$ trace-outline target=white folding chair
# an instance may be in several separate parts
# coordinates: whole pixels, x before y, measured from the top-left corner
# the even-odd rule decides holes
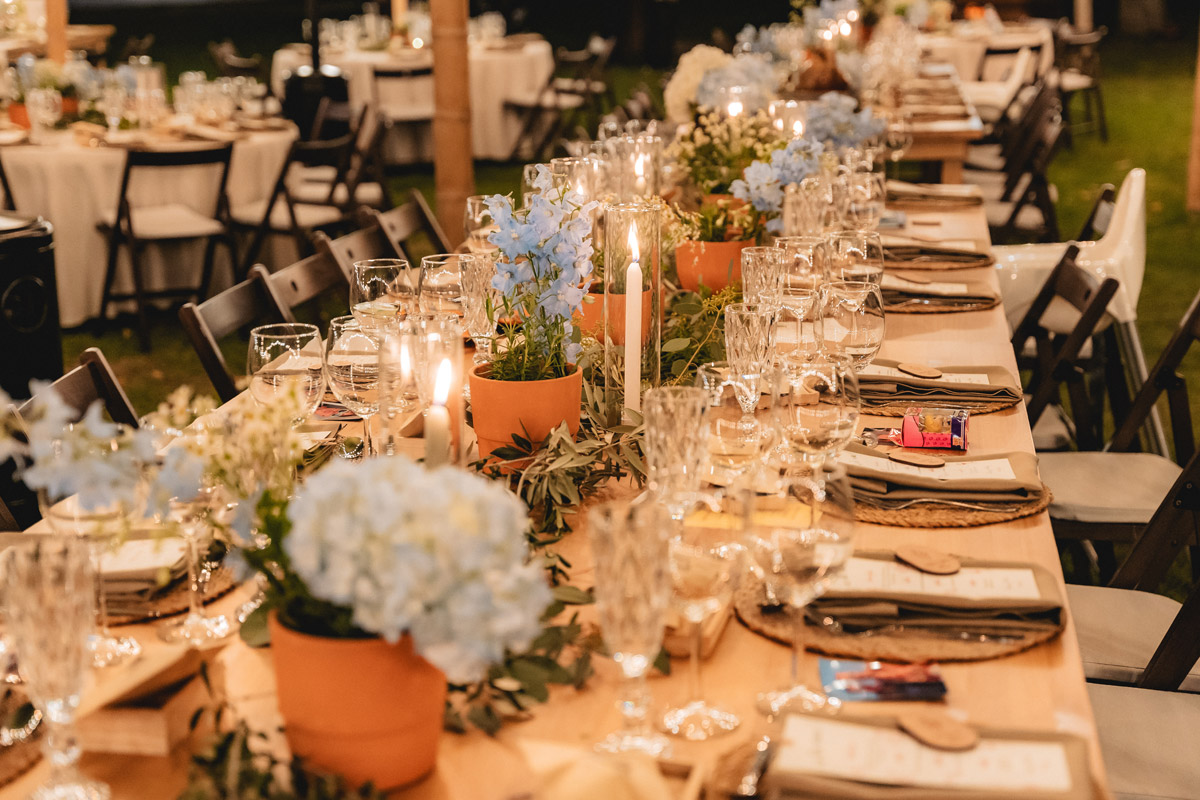
[[[963,95],[976,109],[983,121],[993,123],[1002,118],[1027,82],[1033,62],[1033,56],[1029,48],[1021,48],[1009,68],[1007,75],[1003,80],[991,81],[968,81],[961,84]]]

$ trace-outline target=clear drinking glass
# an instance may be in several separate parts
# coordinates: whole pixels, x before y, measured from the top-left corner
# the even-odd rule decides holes
[[[42,143],[46,133],[61,119],[63,110],[61,93],[57,89],[49,88],[34,88],[27,93],[26,102],[31,124],[31,134],[37,143]]]
[[[104,87],[102,98],[102,108],[107,124],[110,137],[117,132],[124,117],[128,96],[124,84],[117,80],[111,80]]]
[[[477,253],[475,258],[462,262],[461,272],[463,323],[467,333],[473,340],[475,347],[473,362],[477,365],[491,362],[492,345],[496,332],[489,313],[489,309],[496,309],[500,301],[500,293],[494,287],[492,282],[497,273],[493,254]]]
[[[670,754],[670,743],[667,738],[654,732],[649,723],[650,694],[646,684],[646,674],[660,652],[671,588],[668,551],[670,521],[664,508],[656,503],[604,503],[589,511],[589,536],[595,561],[595,596],[599,622],[607,649],[621,669],[623,680],[619,706],[623,719],[622,730],[611,734],[596,745],[598,750],[609,752],[640,751],[657,757]]]
[[[168,520],[184,540],[189,584],[189,611],[182,619],[166,623],[158,628],[159,638],[170,643],[185,643],[194,647],[201,647],[226,639],[232,632],[232,626],[225,615],[208,616],[203,605],[201,581],[201,548],[209,545],[213,528],[213,515],[219,512],[220,499],[215,487],[204,487],[192,498],[174,498],[170,501]]]
[[[696,386],[705,391],[708,405],[705,417],[708,462],[707,479],[718,485],[731,485],[744,475],[753,478],[775,426],[759,421],[758,417],[770,418],[770,408],[760,408],[763,387],[769,383],[769,377],[758,373],[739,373],[732,369],[729,361],[705,363],[697,368]]]
[[[735,730],[741,722],[736,714],[712,704],[705,699],[701,677],[702,628],[705,618],[718,613],[731,601],[739,571],[743,549],[736,540],[737,532],[728,528],[712,528],[685,524],[671,541],[669,549],[669,571],[674,609],[689,625],[689,699],[684,705],[667,709],[660,723],[668,733],[693,741],[701,741]]]
[[[857,371],[869,365],[877,355],[884,339],[886,325],[881,290],[878,284],[861,281],[843,281],[830,282],[822,289],[821,308],[823,351],[830,358],[849,364]]]
[[[741,373],[761,373],[771,365],[774,347],[774,331],[778,308],[759,303],[748,302],[727,305],[725,312],[725,338],[727,358],[734,369]]]
[[[776,238],[775,246],[783,251],[784,287],[818,289],[830,278],[829,271],[830,267],[827,247],[824,236],[796,235]]]
[[[250,394],[259,403],[269,405],[290,392],[296,392],[302,400],[301,417],[292,421],[298,425],[314,412],[322,399],[324,388],[320,334],[316,325],[301,323],[280,323],[255,327],[251,331],[247,363],[247,372],[250,378]]]
[[[741,255],[741,270],[743,286],[743,297],[746,302],[760,302],[772,308],[778,308],[781,292],[785,282],[784,253],[779,247],[755,246],[743,249]]]
[[[371,430],[371,419],[380,409],[380,345],[379,338],[363,328],[356,318],[348,315],[331,319],[324,355],[324,368],[329,387],[339,401],[362,419],[366,455],[374,455],[376,451]]]
[[[486,205],[486,195],[471,195],[466,200],[464,215],[464,241],[469,251],[473,253],[483,253],[492,252],[497,249],[495,245],[488,241],[490,234],[497,229],[492,219],[491,214]]]
[[[789,370],[820,355],[822,340],[820,310],[820,291],[812,289],[787,287],[784,291],[781,309],[776,325],[775,350],[776,361],[782,369]]]
[[[425,313],[451,313],[463,316],[463,301],[462,272],[465,265],[481,257],[473,254],[436,254],[423,257],[421,264],[422,280],[420,290],[420,310]]]
[[[880,285],[884,266],[883,246],[879,234],[872,231],[856,230],[829,234],[826,241],[829,260],[829,280],[863,281]]]
[[[387,327],[394,325],[407,315],[418,310],[422,276],[422,270],[411,266],[408,260],[400,258],[385,258],[359,261],[354,263],[350,284],[349,304],[351,312],[366,329],[381,337]]]
[[[837,712],[841,701],[805,687],[801,679],[800,666],[804,651],[805,610],[808,604],[823,594],[830,583],[853,553],[854,514],[850,488],[844,470],[839,468],[816,479],[798,477],[790,480],[787,489],[788,501],[809,512],[780,515],[779,520],[767,526],[751,521],[744,541],[750,558],[777,596],[785,598],[794,623],[793,650],[790,685],[783,689],[759,694],[757,700],[759,710],[773,717],[788,711],[814,711]]]
[[[913,144],[913,132],[911,116],[900,109],[890,113],[888,117],[884,143],[891,163],[895,165],[894,170],[898,178],[899,175],[899,164]]]
[[[695,500],[702,477],[702,466],[708,447],[703,435],[709,396],[702,388],[672,386],[647,389],[643,399],[645,422],[645,455],[650,489],[670,511],[673,519],[681,521],[687,509]]]
[[[34,542],[12,546],[2,556],[8,632],[15,647],[24,683],[45,727],[44,752],[51,769],[47,781],[29,796],[35,800],[106,800],[111,796],[107,785],[85,779],[76,769],[81,750],[75,735],[74,722],[83,687],[86,661],[86,642],[93,623],[94,576],[87,544],[75,538],[45,537]]]
[[[404,435],[404,430],[422,413],[416,368],[417,344],[411,331],[406,332],[403,325],[395,329],[388,331],[383,340],[379,354],[379,396],[383,443],[379,450],[388,455],[394,455],[396,440]]]
[[[861,400],[855,372],[843,362],[821,358],[798,365],[796,369],[777,373],[776,412],[781,440],[806,463],[816,469],[829,456],[844,448],[854,435],[861,407]]]
[[[881,173],[857,171],[845,176],[847,193],[845,219],[847,227],[861,231],[877,229],[883,216],[886,195],[885,190],[885,176]]]

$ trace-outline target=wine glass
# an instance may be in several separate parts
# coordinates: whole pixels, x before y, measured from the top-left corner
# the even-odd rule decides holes
[[[796,366],[795,370],[777,371],[776,410],[780,437],[803,462],[815,468],[827,458],[845,447],[854,435],[861,407],[861,401],[856,373],[842,361],[819,358]]]
[[[380,343],[378,337],[365,330],[356,317],[348,315],[331,319],[324,355],[325,377],[332,392],[340,402],[362,419],[366,454],[370,456],[376,452],[371,429],[371,418],[380,410]]]
[[[213,515],[217,513],[220,502],[216,487],[205,486],[190,498],[171,498],[166,519],[184,540],[189,590],[188,595],[189,611],[182,619],[162,625],[157,631],[161,640],[171,643],[185,643],[196,648],[226,639],[232,632],[232,626],[225,615],[208,616],[202,602],[200,550],[211,542]]]
[[[782,369],[791,369],[818,356],[822,345],[820,291],[812,288],[786,287],[783,293],[780,313],[776,325],[775,350],[776,359]]]
[[[598,750],[608,752],[639,751],[656,757],[669,755],[670,740],[651,731],[649,723],[649,692],[646,685],[646,674],[660,652],[671,586],[668,570],[668,534],[670,522],[664,507],[655,503],[612,503],[599,504],[588,512],[589,534],[595,565],[595,596],[599,622],[606,646],[621,670],[623,680],[619,705],[623,721],[621,730],[611,734],[595,746]]]
[[[385,329],[403,319],[408,314],[418,310],[422,276],[421,269],[411,267],[409,260],[398,258],[382,258],[354,262],[352,269],[349,304],[351,312],[365,329],[382,338]]]
[[[13,641],[26,687],[47,731],[42,743],[50,771],[49,779],[30,796],[38,800],[107,800],[111,795],[108,785],[84,779],[76,767],[81,751],[73,727],[84,684],[86,639],[92,624],[95,581],[87,544],[73,538],[44,537],[37,541],[13,546],[4,552],[2,560],[7,612],[7,630]]]
[[[736,540],[737,532],[728,528],[713,528],[685,523],[670,543],[668,560],[672,603],[677,613],[689,624],[689,700],[681,706],[670,708],[664,713],[661,724],[668,733],[693,741],[701,741],[735,730],[740,723],[738,715],[705,701],[701,677],[701,658],[702,629],[705,618],[716,614],[731,601],[736,584],[743,549]]]
[[[824,236],[802,235],[778,237],[774,245],[783,251],[784,287],[819,289],[830,277],[830,268],[828,251]]]
[[[855,171],[845,176],[846,186],[846,202],[845,221],[848,228],[863,231],[877,229],[882,219],[886,197],[884,177],[882,173]]]
[[[913,132],[911,115],[901,110],[896,110],[888,115],[887,124],[884,135],[885,139],[884,144],[887,149],[889,158],[894,167],[895,174],[899,177],[899,164],[913,144]]]
[[[744,476],[752,477],[773,430],[773,426],[759,423],[757,416],[770,417],[771,408],[759,408],[763,389],[770,381],[769,377],[759,373],[739,373],[731,367],[730,361],[704,363],[697,368],[696,386],[704,390],[707,398],[707,410],[705,414],[705,434],[708,444],[708,476],[711,482],[721,485],[731,485]],[[748,415],[751,420],[748,426],[745,421]]]
[[[884,339],[886,327],[881,289],[877,283],[842,280],[829,283],[822,289],[821,308],[823,351],[830,358],[843,361],[859,371],[871,363],[878,353]]]
[[[829,234],[826,241],[826,250],[829,261],[829,280],[840,280],[864,281],[879,284],[884,270],[884,258],[881,238],[877,232],[862,230],[853,230]]]
[[[786,492],[787,502],[808,512],[781,515],[769,525],[760,523],[751,515],[744,541],[751,560],[775,593],[786,599],[794,627],[790,685],[784,689],[758,694],[757,701],[760,711],[773,717],[788,711],[813,711],[836,712],[840,707],[840,701],[808,688],[800,680],[800,665],[804,651],[805,607],[823,594],[853,552],[854,512],[850,486],[843,468],[838,467],[818,478],[795,477],[789,480]]]
[[[486,205],[486,195],[472,195],[467,198],[464,215],[464,241],[470,253],[486,253],[494,251],[498,248],[487,239],[497,228],[492,219],[491,214]]]
[[[114,138],[124,117],[128,96],[124,84],[117,80],[111,80],[104,86],[102,98],[102,108],[108,127],[108,137]]]
[[[746,302],[760,302],[772,308],[778,308],[781,291],[785,281],[784,254],[782,250],[776,247],[764,246],[754,246],[743,249],[741,255],[741,271],[743,286],[743,296]]]
[[[463,300],[462,273],[465,265],[484,257],[471,254],[437,254],[423,257],[421,264],[422,279],[419,294],[421,311],[425,313],[451,313],[462,316],[463,312]]]
[[[319,329],[314,325],[302,323],[279,323],[255,327],[251,331],[247,363],[247,372],[250,378],[250,394],[259,404],[270,405],[290,393],[296,393],[301,400],[300,417],[293,419],[293,424],[300,424],[315,411],[321,400],[324,389]]]
[[[702,435],[709,396],[701,387],[657,387],[647,390],[643,399],[645,420],[644,448],[650,489],[670,511],[672,519],[680,521],[695,498],[700,486],[702,465],[708,444]]]
[[[382,430],[384,437],[382,452],[388,455],[394,455],[396,440],[404,436],[404,431],[422,412],[416,367],[417,343],[410,329],[406,332],[402,327],[388,331],[383,340],[379,353],[379,411],[382,416]]]

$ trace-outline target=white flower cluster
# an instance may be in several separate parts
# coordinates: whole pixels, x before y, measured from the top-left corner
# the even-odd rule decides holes
[[[667,121],[681,123],[692,118],[698,88],[705,74],[710,70],[725,67],[733,62],[733,56],[716,47],[702,44],[693,48],[681,57],[673,74],[664,89],[664,101]]]
[[[169,394],[165,401],[161,402],[156,409],[144,418],[143,423],[157,430],[166,430],[181,431],[198,419],[214,411],[217,405],[214,399],[207,395],[197,395],[189,385],[182,385]]]
[[[541,630],[539,618],[552,599],[540,565],[530,562],[525,534],[528,524],[526,507],[501,484],[449,466],[430,471],[402,457],[381,457],[358,464],[343,461],[330,465],[308,480],[288,508],[293,527],[282,544],[295,569],[314,597],[351,609],[356,626],[394,642],[408,631],[419,653],[444,672],[451,683],[467,683],[483,677],[489,665],[502,661],[505,650],[525,647]]]
[[[772,151],[784,145],[783,138],[764,111],[728,117],[714,110],[699,114],[696,120],[681,127],[674,141],[667,147],[667,154],[701,193],[727,192],[732,182],[741,177],[742,171],[755,160],[768,160]]]

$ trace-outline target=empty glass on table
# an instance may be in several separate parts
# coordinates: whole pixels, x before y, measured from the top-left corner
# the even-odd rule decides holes
[[[856,230],[874,230],[878,228],[883,216],[886,196],[885,189],[885,179],[883,173],[855,171],[843,176],[846,183],[846,194],[845,223],[848,228]]]
[[[760,373],[740,373],[732,368],[729,361],[705,363],[697,368],[696,386],[705,391],[707,406],[704,418],[704,436],[707,441],[707,459],[705,479],[716,485],[732,485],[745,476],[753,481],[765,449],[770,443],[774,429],[770,421],[771,408],[759,406],[763,388],[771,379]]]
[[[780,371],[775,375],[778,382],[775,392],[776,414],[781,439],[812,471],[816,471],[825,460],[845,447],[854,435],[861,408],[861,401],[856,373],[846,364],[836,360],[821,358],[798,365],[795,370]]]
[[[388,327],[396,324],[408,314],[418,310],[422,278],[422,269],[412,266],[408,260],[400,258],[382,258],[354,262],[351,279],[349,304],[351,312],[365,329],[380,337]]]
[[[188,611],[182,618],[165,623],[158,628],[159,638],[170,643],[183,643],[200,648],[223,640],[231,634],[233,629],[227,617],[222,614],[208,616],[203,604],[201,552],[209,547],[216,522],[214,518],[224,504],[215,487],[202,487],[194,496],[185,498],[176,497],[170,500],[166,521],[184,541],[188,586]]]
[[[423,313],[451,313],[462,316],[463,312],[463,299],[462,276],[465,265],[485,256],[472,254],[436,254],[423,257],[421,264],[420,308]]]
[[[362,419],[366,455],[376,454],[370,419],[380,410],[380,339],[363,327],[354,316],[347,315],[331,319],[324,355],[324,368],[329,387],[339,402]]]
[[[884,268],[884,258],[882,240],[877,232],[863,230],[853,230],[830,233],[826,239],[826,252],[829,262],[829,280],[864,281],[878,285],[881,281]]]
[[[877,355],[884,339],[886,327],[882,295],[879,284],[862,281],[834,280],[822,288],[820,309],[823,352],[829,358],[841,361],[860,371],[871,363]]]
[[[752,246],[741,250],[741,271],[743,287],[743,296],[746,302],[756,302],[763,303],[773,308],[778,308],[781,298],[782,289],[785,284],[785,271],[784,252],[781,248],[766,246]]]
[[[298,425],[315,412],[323,396],[324,382],[320,333],[315,325],[300,323],[279,323],[255,327],[251,331],[247,364],[247,372],[250,379],[250,395],[259,403],[268,405],[293,392],[300,401],[299,417],[292,421]]]
[[[644,446],[650,491],[670,510],[672,518],[678,521],[695,500],[702,478],[701,472],[707,447],[703,433],[709,397],[701,387],[653,387],[646,391],[643,401],[645,420]]]
[[[623,679],[619,704],[623,727],[596,744],[598,750],[609,752],[639,751],[656,757],[667,755],[671,749],[669,740],[651,729],[649,716],[650,696],[645,677],[660,652],[671,589],[668,548],[670,521],[663,506],[652,502],[630,504],[615,502],[598,505],[589,512],[589,535],[595,563],[595,597],[600,627],[607,649],[620,668]]]

